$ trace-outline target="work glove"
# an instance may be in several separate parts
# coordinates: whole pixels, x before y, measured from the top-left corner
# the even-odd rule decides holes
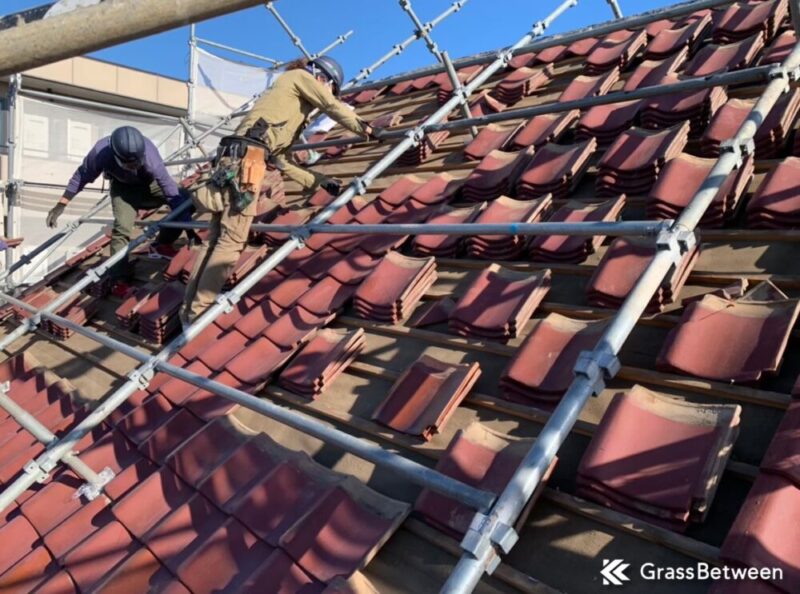
[[[338,196],[341,191],[341,181],[332,178],[328,178],[320,183],[320,187],[333,196]]]
[[[49,211],[46,219],[46,223],[47,227],[52,228],[56,228],[58,219],[62,214],[67,206],[59,202]]]
[[[7,242],[3,239],[0,239],[0,251],[6,251],[8,248],[9,247]]]

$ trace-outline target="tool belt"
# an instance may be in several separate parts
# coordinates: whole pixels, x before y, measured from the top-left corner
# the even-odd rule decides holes
[[[269,149],[264,143],[252,138],[237,136],[229,136],[221,139],[217,155],[213,162],[213,167],[207,186],[199,190],[195,196],[199,207],[210,212],[222,212],[225,208],[225,192],[221,191],[227,189],[231,200],[230,208],[233,213],[242,213],[260,194],[270,155]]]

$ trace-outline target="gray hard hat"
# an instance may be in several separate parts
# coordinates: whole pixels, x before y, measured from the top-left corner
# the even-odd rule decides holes
[[[111,135],[110,145],[115,156],[121,161],[125,163],[138,162],[142,162],[145,154],[145,141],[143,136],[139,130],[131,126],[124,126],[114,130]]]
[[[334,84],[334,93],[337,94],[341,88],[344,80],[344,75],[342,67],[338,61],[328,56],[320,56],[309,62],[309,64],[322,71]]]

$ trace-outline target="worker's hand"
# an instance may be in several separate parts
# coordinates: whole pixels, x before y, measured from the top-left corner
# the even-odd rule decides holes
[[[46,220],[46,225],[50,228],[56,228],[58,219],[64,211],[66,207],[66,205],[60,202],[59,202],[49,211]]]
[[[327,178],[320,183],[320,187],[333,196],[338,196],[341,191],[342,181],[332,178]]]

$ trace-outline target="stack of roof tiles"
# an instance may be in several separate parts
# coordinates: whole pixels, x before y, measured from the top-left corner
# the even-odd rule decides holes
[[[61,308],[57,313],[57,315],[82,326],[98,313],[100,303],[98,299],[90,295],[83,294],[79,294]],[[49,333],[58,338],[64,340],[68,338],[74,334],[74,330],[60,326],[57,323],[47,320],[44,326]]]
[[[569,387],[574,377],[573,369],[580,353],[594,348],[607,325],[605,320],[593,321],[577,320],[568,318],[559,314],[549,314],[545,319],[539,320],[520,346],[501,375],[499,384],[503,396],[507,399],[525,404],[532,404],[549,406],[558,402]]]
[[[707,44],[701,48],[684,68],[683,73],[688,76],[695,77],[707,76],[713,74],[745,68],[751,65],[764,46],[764,37],[759,33],[738,42],[720,45],[714,44]]]
[[[473,171],[467,179],[461,191],[462,198],[467,201],[478,202],[494,199],[499,196],[510,194],[517,179],[529,162],[534,152],[530,147],[515,153],[507,153],[497,150],[493,151],[487,155]]]
[[[436,76],[434,81],[439,87],[437,93],[437,100],[440,106],[444,104],[453,96],[453,84],[448,74],[444,72]],[[462,85],[468,84],[471,80],[475,78],[484,67],[480,65],[474,65],[457,70],[457,78]]]
[[[323,329],[307,344],[301,350],[279,376],[278,384],[290,391],[312,399],[319,397],[349,365],[365,347],[364,329],[349,331]]]
[[[530,253],[533,261],[572,263],[579,263],[594,252],[603,242],[605,236],[597,235],[589,238],[576,236],[550,235],[541,235],[534,238],[530,246]],[[616,221],[620,216],[625,204],[625,196],[620,197],[595,204],[588,204],[582,201],[570,200],[562,206],[549,218],[547,222],[609,222]]]
[[[788,30],[775,37],[771,44],[763,53],[759,61],[759,65],[775,64],[779,64],[783,62],[797,43],[797,36],[795,30]]]
[[[48,286],[42,286],[20,299],[34,308],[40,309],[46,306],[51,302],[58,298],[58,293]],[[29,318],[32,314],[28,310],[21,307],[12,306],[9,311],[13,312],[14,317],[19,321]]]
[[[406,319],[415,306],[437,278],[435,261],[434,257],[414,258],[392,251],[387,254],[357,289],[354,296],[353,305],[357,313],[363,318],[397,324]]]
[[[691,201],[701,187],[716,163],[716,159],[705,159],[684,153],[667,163],[661,175],[648,195],[646,211],[649,219],[675,219]],[[731,172],[721,185],[712,202],[702,216],[700,223],[701,227],[718,228],[731,221],[736,215],[740,200],[752,179],[754,168],[754,161],[751,154],[744,158],[741,166]]]
[[[116,309],[115,315],[119,325],[123,328],[132,331],[138,326],[139,316],[139,309],[146,303],[153,293],[152,289],[145,287],[141,287],[135,289],[131,295]]]
[[[789,13],[788,0],[767,0],[760,2],[739,2],[730,5],[715,23],[712,36],[715,42],[726,43],[741,41],[755,34],[760,34],[766,40],[772,39],[780,26]]]
[[[698,43],[702,39],[709,28],[712,20],[709,14],[700,18],[682,25],[663,29],[648,43],[644,53],[645,59],[654,60],[662,60],[685,48],[689,53],[693,53]]]
[[[614,240],[607,250],[589,282],[586,289],[587,301],[594,306],[617,309],[621,306],[655,254],[656,249],[653,241],[621,237]],[[647,312],[659,312],[677,299],[681,289],[685,283],[699,254],[699,249],[696,247],[682,257],[680,262],[663,281],[646,308]]]
[[[478,134],[466,147],[464,151],[465,158],[469,160],[481,160],[494,150],[503,150],[506,144],[521,128],[523,124],[508,126],[504,126],[497,124],[489,124],[482,129]]]
[[[615,395],[581,461],[577,474],[578,494],[601,504],[678,532],[684,532],[691,522],[702,522],[708,513],[738,432],[741,409],[738,405],[718,404],[696,404],[660,395],[636,385],[631,391]],[[634,432],[638,438],[629,439]]]
[[[146,301],[138,310],[139,318],[139,332],[146,339],[157,344],[163,344],[180,326],[178,311],[182,303],[184,294],[184,286],[174,281],[163,286]]]
[[[610,91],[613,86],[619,79],[620,74],[618,67],[614,67],[610,71],[600,74],[594,76],[582,75],[575,77],[560,95],[558,101],[561,102],[573,101],[596,96],[604,95]]]
[[[514,473],[532,444],[533,439],[513,437],[496,432],[478,423],[473,423],[463,430],[458,431],[437,463],[436,470],[455,479],[477,488],[499,494],[510,481]],[[416,500],[414,508],[426,521],[454,538],[461,539],[466,532],[475,516],[475,510],[444,495],[425,489]],[[519,517],[517,526],[524,525],[529,507]],[[546,482],[549,477],[549,472],[543,477],[542,484]]]
[[[789,406],[771,441],[760,465],[758,474],[720,550],[720,558],[727,563],[757,571],[761,568],[776,568],[781,570],[758,573],[766,582],[743,582],[747,587],[739,592],[755,591],[756,583],[759,592],[794,592],[800,589],[800,569],[797,563],[797,540],[787,535],[800,520],[800,475],[797,464],[798,452],[797,434],[800,429],[800,402],[794,401]],[[716,594],[730,591],[730,583],[720,582],[721,587],[715,590]]]
[[[470,113],[473,118],[501,112],[505,111],[507,106],[502,102],[491,95],[489,89],[481,92],[473,99],[469,102],[468,107]]]
[[[756,132],[754,140],[756,158],[774,158],[779,156],[786,145],[789,135],[800,112],[800,89],[793,89],[778,100]],[[735,135],[755,104],[755,99],[731,99],[718,110],[701,138],[701,149],[706,156],[719,156],[721,144]]]
[[[661,60],[644,60],[639,65],[627,78],[622,90],[627,91],[659,85],[658,84],[667,76],[676,72],[683,64],[688,54],[688,49],[682,49],[673,55]]]
[[[689,122],[661,131],[648,131],[638,128],[632,128],[621,135],[607,150],[599,162],[596,183],[597,194],[602,196],[646,194],[654,184],[666,162],[680,154],[688,142]]]
[[[800,157],[788,157],[782,161],[767,174],[747,205],[747,221],[748,227],[757,228],[780,229],[800,228]]]
[[[373,419],[397,431],[429,440],[441,430],[480,377],[481,372],[479,363],[465,364],[451,364],[442,362],[428,355],[423,354],[395,381],[386,398],[378,407],[372,415]]]
[[[440,257],[456,257],[465,239],[457,235],[417,235],[413,242],[413,249],[417,254]],[[464,224],[475,222],[486,207],[486,203],[480,203],[458,209],[445,204],[440,208],[438,213],[427,220],[430,225]]]
[[[492,89],[491,96],[508,106],[512,105],[520,101],[524,97],[528,96],[549,82],[552,76],[553,68],[549,65],[543,68],[520,68],[511,72]]]
[[[800,301],[786,297],[770,300],[755,299],[748,294],[735,301],[707,294],[702,300],[693,302],[685,309],[678,325],[669,332],[657,360],[657,366],[662,369],[680,371],[692,375],[725,382],[756,382],[765,374],[775,374],[779,370],[791,331],[800,311]]]
[[[555,199],[566,199],[569,192],[574,189],[581,178],[597,145],[593,138],[585,141],[569,145],[561,145],[550,143],[537,150],[516,183],[516,196],[521,199],[530,199],[549,194]]]
[[[611,104],[595,106],[585,112],[576,126],[576,137],[580,139],[590,138],[595,139],[598,144],[606,146],[610,144],[619,136],[633,125],[642,104],[641,100],[633,100]]]
[[[530,223],[541,220],[549,210],[553,201],[550,194],[533,200],[515,200],[506,196],[502,196],[491,202],[475,221],[475,224]],[[467,255],[474,258],[492,260],[509,260],[517,258],[523,251],[527,243],[527,236],[508,234],[506,235],[474,235],[467,238]]]
[[[723,87],[710,87],[712,88],[680,93],[673,93],[652,99],[644,102],[640,110],[640,118],[643,127],[655,129],[661,129],[680,124],[685,121],[690,121],[692,134],[700,134],[708,125],[715,113],[729,99]],[[661,84],[671,84],[679,81],[679,77],[674,74],[669,74],[662,79]]]
[[[314,208],[304,208],[302,209],[291,209],[285,211],[272,220],[271,224],[278,225],[302,225],[309,221],[317,210]],[[261,239],[263,243],[270,247],[278,247],[289,238],[287,233],[270,232],[262,234]]]
[[[442,131],[426,132],[425,136],[417,146],[410,148],[401,155],[395,163],[399,166],[409,167],[418,165],[428,160],[439,145],[450,136],[450,132],[446,130]]]
[[[645,30],[637,31],[622,30],[610,34],[602,41],[596,45],[588,55],[586,59],[584,70],[589,75],[601,74],[615,67],[624,70],[630,64],[634,57],[647,43],[647,36]]]
[[[509,150],[518,150],[530,147],[537,149],[549,142],[556,142],[579,116],[580,112],[576,109],[567,112],[554,114],[545,114],[534,117],[517,132],[509,141],[507,145]]]
[[[488,339],[504,342],[519,335],[522,329],[550,289],[551,273],[549,269],[536,273],[518,272],[503,268],[496,264],[491,264],[477,275],[467,288],[451,314],[449,324],[451,330],[463,336]]]
[[[236,263],[233,267],[225,283],[224,289],[228,290],[237,284],[251,271],[258,265],[267,253],[267,247],[263,245],[258,247],[246,247],[241,253]]]

